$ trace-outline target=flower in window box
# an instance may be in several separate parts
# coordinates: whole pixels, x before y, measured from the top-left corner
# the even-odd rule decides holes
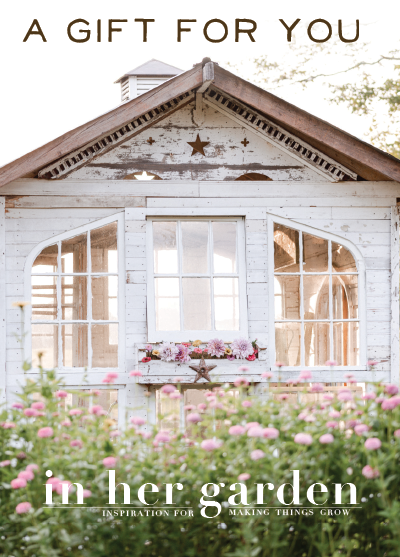
[[[183,363],[191,361],[190,355],[189,355],[192,351],[189,347],[184,344],[178,344],[176,347],[178,351],[175,356],[175,360]]]
[[[153,356],[160,357],[160,351],[158,350],[153,350],[152,353]]]
[[[178,350],[177,345],[176,347],[174,343],[171,343],[165,342],[161,344],[159,348],[160,356],[159,356],[161,360],[166,362],[170,361],[174,361],[176,356],[178,352]]]
[[[219,358],[225,354],[225,345],[223,341],[223,340],[215,338],[216,339],[212,339],[208,342],[207,349],[208,353],[212,356]]]
[[[231,345],[232,353],[237,359],[244,359],[253,354],[253,347],[251,342],[247,339],[243,338],[239,338],[234,340]]]
[[[202,343],[202,341],[200,340],[196,340],[191,344],[195,347],[199,347]]]
[[[150,344],[146,344],[145,346],[145,350],[148,352],[151,352],[153,348],[154,347]]]
[[[151,357],[143,357],[141,361],[143,362],[141,363],[147,363],[151,361]]]
[[[226,347],[225,350],[225,354],[227,357],[232,355],[232,349],[228,347]]]
[[[254,353],[252,354],[245,359],[249,361],[254,361],[256,358],[256,354]]]
[[[200,348],[196,347],[194,349],[194,353],[198,354],[202,354],[203,352],[204,351]]]

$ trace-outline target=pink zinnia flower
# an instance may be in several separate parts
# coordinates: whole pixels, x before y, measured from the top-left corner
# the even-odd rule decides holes
[[[285,393],[278,395],[278,399],[280,400],[284,400],[283,401],[288,399],[289,397],[289,395]]]
[[[333,429],[338,427],[338,422],[334,421],[329,421],[326,423],[326,427],[331,428]]]
[[[346,401],[350,401],[353,400],[353,396],[351,392],[349,391],[343,391],[338,394],[338,400],[342,401],[342,402]]]
[[[244,386],[248,386],[249,384],[248,380],[247,379],[243,377],[238,377],[240,378],[235,379],[234,384],[236,387]]]
[[[306,445],[310,445],[312,442],[312,437],[310,434],[304,433],[297,433],[294,438],[294,442],[298,444]]]
[[[31,408],[38,410],[43,410],[45,408],[45,404],[43,402],[39,401],[31,404]]]
[[[195,353],[198,354],[202,354],[203,350],[201,348],[197,347],[195,347],[194,350]]]
[[[209,452],[219,448],[223,445],[222,441],[211,439],[207,439],[201,442],[201,448]]]
[[[249,367],[247,366],[240,366],[238,369],[238,371],[242,372],[246,372],[249,371]]]
[[[27,502],[21,502],[16,506],[16,510],[15,508],[17,514],[23,514],[29,512],[32,507],[31,503]]]
[[[19,478],[21,478],[27,481],[30,481],[34,479],[34,475],[32,471],[30,470],[27,470],[19,472],[18,477]]]
[[[229,428],[229,434],[232,435],[236,436],[244,434],[246,430],[245,429],[243,426],[239,425],[234,425]]]
[[[14,402],[16,403],[13,403],[11,407],[15,409],[23,409],[24,407],[24,405],[23,404],[19,402]]]
[[[354,377],[354,374],[350,373],[346,373],[345,375],[344,373],[344,377],[348,379],[350,379]]]
[[[69,412],[69,415],[72,416],[78,416],[82,414],[83,413],[82,410],[81,410],[77,408],[73,409],[72,408]]]
[[[265,455],[265,454],[262,450],[258,449],[255,450],[250,453],[250,455],[251,459],[255,461],[260,459],[264,457]]]
[[[32,408],[25,408],[23,412],[25,416],[30,417],[35,417],[39,414],[37,410]]]
[[[150,351],[152,351],[153,347],[152,345],[148,343],[148,344],[145,345],[145,350],[149,352]]]
[[[265,438],[272,439],[276,439],[279,435],[279,430],[275,428],[271,427],[268,427],[263,429],[263,437]]]
[[[329,367],[337,366],[337,361],[333,360],[327,360],[325,363],[326,366],[331,366]]]
[[[161,392],[165,394],[168,394],[173,392],[177,389],[176,388],[174,385],[168,384],[166,384],[161,387]]]
[[[255,427],[250,427],[247,432],[248,437],[262,437],[263,435],[263,428],[259,426],[253,426]]]
[[[13,489],[25,488],[27,486],[27,482],[25,479],[21,478],[17,478],[12,480],[11,480],[10,484]]]
[[[2,429],[12,429],[16,427],[16,424],[12,422],[4,422],[0,425],[4,428]]]
[[[381,446],[381,441],[377,438],[370,438],[365,441],[364,445],[367,450],[376,450],[380,448]]]
[[[33,464],[29,464],[26,466],[26,470],[34,471],[39,469],[39,466],[37,464],[31,463]]]
[[[141,426],[145,424],[146,422],[146,420],[142,417],[138,416],[134,416],[130,418],[130,422],[135,425],[137,426]]]
[[[142,376],[142,372],[139,370],[132,370],[129,375],[132,377],[140,377]]]
[[[253,354],[254,350],[252,344],[248,339],[243,338],[239,338],[234,340],[232,344],[231,343],[232,355],[239,359],[244,359]]]
[[[372,367],[376,366],[379,362],[375,360],[368,360],[367,365],[371,367]]]
[[[385,399],[383,400],[381,406],[382,409],[385,410],[392,410],[397,407],[398,404],[400,403],[395,399],[400,397],[391,397],[393,398]]]
[[[62,493],[62,485],[64,484],[69,487],[73,484],[68,480],[61,480],[63,481],[59,481],[55,486],[55,490],[57,494],[61,495]]]
[[[179,399],[183,397],[179,391],[180,390],[176,390],[169,394],[169,398],[172,399]]]
[[[285,365],[285,363],[280,361],[276,361],[274,365],[279,368],[284,367]]]
[[[365,477],[369,479],[373,479],[379,477],[380,473],[378,469],[375,469],[370,466],[371,465],[367,465],[362,469],[362,473],[364,476]]]
[[[253,407],[251,406],[253,405],[252,401],[248,400],[244,400],[242,403],[242,407],[247,408]]]
[[[54,395],[57,398],[65,398],[69,395],[68,394],[67,392],[63,390],[58,390],[60,391],[56,391]]]
[[[330,416],[328,417],[335,418],[339,418],[341,417],[341,413],[339,411],[333,410],[331,411],[330,411],[328,415]]]
[[[204,403],[199,403],[197,406],[197,407],[200,411],[204,411],[207,407],[208,406]]]
[[[185,405],[184,408],[185,411],[191,411],[195,409],[196,407],[197,406],[191,404],[189,405]]]
[[[354,431],[357,435],[361,436],[361,435],[369,430],[369,427],[365,424],[358,424],[354,426]]]
[[[245,426],[246,430],[250,429],[252,427],[256,427],[261,425],[257,422],[248,422]]]
[[[92,496],[92,492],[90,490],[86,489],[84,489],[83,492],[83,498],[87,498]]]
[[[219,358],[225,354],[225,345],[223,340],[215,338],[210,340],[207,345],[207,350],[210,355]]]
[[[250,474],[246,473],[243,473],[239,475],[238,478],[241,481],[245,481],[251,478]]]
[[[334,440],[334,438],[332,434],[328,433],[327,434],[323,434],[319,439],[319,442],[322,444],[329,444],[333,442]]]
[[[114,430],[110,432],[110,437],[113,438],[117,437],[121,435],[121,432],[117,430]]]
[[[311,387],[311,392],[316,393],[325,391],[324,390],[324,386],[322,384],[318,383],[313,383]]]
[[[105,467],[108,468],[112,468],[116,466],[117,460],[115,457],[111,456],[104,458],[102,462]]]
[[[118,377],[118,373],[114,372],[108,372],[105,377],[102,381],[103,383],[107,383],[112,384]]]
[[[97,415],[101,415],[105,413],[103,409],[100,405],[93,405],[93,406],[89,408],[89,413],[92,414]]]
[[[273,373],[271,372],[263,372],[261,375],[262,379],[263,378],[269,379],[273,377]]]
[[[70,442],[70,446],[72,447],[76,447],[81,448],[83,447],[83,442],[79,439],[75,439]]]
[[[68,419],[64,419],[66,420],[61,421],[61,425],[65,427],[67,427],[71,426],[71,421]]]
[[[48,484],[52,485],[52,491],[55,491],[56,489],[57,484],[61,481],[59,478],[55,477],[50,477],[46,482],[46,484]]]
[[[308,370],[304,370],[300,372],[299,376],[299,380],[311,380],[312,376],[312,373]]]
[[[375,399],[377,395],[376,394],[375,392],[368,392],[363,395],[362,399],[367,400],[371,400]]]
[[[385,387],[385,392],[390,395],[394,395],[398,394],[399,390],[397,386],[393,384],[387,384]]]
[[[168,443],[171,441],[171,437],[168,431],[159,431],[155,436],[155,441],[164,443]]]
[[[202,420],[201,416],[197,413],[189,413],[186,418],[188,422],[193,423],[197,423],[201,421]]]
[[[4,467],[10,465],[11,463],[11,461],[9,460],[5,460],[0,462],[0,467]],[[398,431],[400,431],[399,429]]]
[[[256,354],[254,353],[252,354],[247,357],[246,356],[246,360],[251,361],[255,361],[256,357]]]
[[[37,435],[39,436],[37,437],[43,438],[52,437],[54,433],[53,428],[51,427],[46,427],[39,429]]]

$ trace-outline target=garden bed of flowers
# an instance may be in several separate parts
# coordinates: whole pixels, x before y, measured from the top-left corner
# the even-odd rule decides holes
[[[229,360],[242,359],[249,361],[253,361],[258,358],[257,338],[253,341],[243,338],[236,339],[231,343],[226,343],[222,340],[216,338],[204,343],[200,340],[179,343],[165,342],[155,346],[148,344],[144,346],[145,355],[141,360],[144,364],[153,360],[160,360],[166,362],[174,362],[187,363],[194,359],[225,359]]]
[[[346,386],[333,395],[314,388],[318,400],[290,404],[283,395],[262,400],[246,396],[253,389],[245,375],[235,381],[241,396],[232,396],[230,384],[209,391],[205,404],[185,407],[188,432],[168,431],[148,425],[142,417],[134,415],[124,427],[115,423],[97,403],[87,408],[65,407],[67,392],[53,371],[43,372],[37,381],[28,381],[18,402],[0,412],[0,554],[9,557],[58,557],[71,556],[100,557],[129,554],[139,556],[315,557],[398,557],[400,553],[400,399],[396,385],[374,384],[358,398]],[[171,514],[132,516],[104,516],[103,508],[108,506],[108,478],[110,469],[115,470],[117,483],[124,482],[130,486],[130,507],[138,513],[144,506],[138,497],[139,486],[152,482],[161,492],[146,494],[149,507],[165,507],[165,483],[181,483],[184,489],[173,492],[174,507],[192,508],[193,517]],[[334,506],[334,485],[350,483],[356,486],[356,506],[349,501],[349,490],[344,487],[342,506],[352,509],[346,514],[320,514],[321,510]],[[277,486],[293,483],[293,470],[299,470],[300,504],[286,506],[277,499]],[[206,482],[220,486],[216,496],[204,499],[221,504],[221,512],[214,518],[202,517],[201,490]],[[62,508],[62,486],[77,482],[83,486],[83,506],[76,503],[76,491],[70,490],[70,508]],[[324,483],[329,493],[317,493],[314,506],[306,498],[307,489],[314,483]],[[247,486],[247,498],[228,502],[231,484]],[[257,505],[256,483],[273,484],[273,489],[265,489],[265,504]],[[182,396],[178,384],[162,387],[168,396]],[[54,507],[45,506],[45,485],[51,486]],[[125,507],[121,485],[117,490],[116,507]],[[288,484],[284,499],[289,503],[294,495]],[[309,376],[297,380],[308,391]],[[277,514],[275,507],[287,510],[286,515]],[[267,508],[271,511],[258,513],[251,509]],[[111,383],[118,378],[113,373],[107,380]],[[208,516],[217,510],[207,506]],[[289,509],[306,508],[297,514]],[[242,512],[230,513],[233,508]]]

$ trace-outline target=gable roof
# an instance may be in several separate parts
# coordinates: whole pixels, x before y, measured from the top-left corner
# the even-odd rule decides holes
[[[96,140],[125,126],[130,126],[130,122],[149,113],[166,104],[173,107],[185,94],[205,91],[211,86],[263,114],[267,118],[357,174],[361,179],[374,181],[389,180],[400,181],[400,160],[374,147],[329,123],[246,81],[205,58],[200,64],[140,96],[125,103],[89,122],[64,134],[58,138],[39,148],[0,168],[0,187],[14,180],[28,175],[33,176],[48,165]],[[97,149],[94,149],[88,160],[96,156]]]
[[[184,72],[180,69],[156,59],[152,59],[128,72],[118,79],[115,83],[119,83],[123,78],[130,76],[142,76],[140,77],[148,76],[169,77],[173,77]]]

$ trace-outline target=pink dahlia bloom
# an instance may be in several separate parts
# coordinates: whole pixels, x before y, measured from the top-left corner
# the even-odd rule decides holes
[[[112,468],[116,466],[117,460],[115,457],[111,456],[104,458],[102,462],[105,467],[108,468]]]
[[[58,390],[60,391],[56,391],[54,395],[57,398],[65,398],[69,395],[68,394],[67,392],[63,390]]]
[[[43,438],[52,437],[54,433],[53,428],[49,427],[46,427],[39,429],[37,435],[39,436],[37,437]]]
[[[234,384],[237,387],[243,386],[247,386],[249,385],[249,381],[245,378],[243,377],[239,377],[235,379]]]
[[[201,442],[201,448],[209,452],[210,452],[221,447],[223,443],[222,442],[222,441],[211,439],[207,439]]]
[[[134,416],[130,418],[130,422],[135,425],[137,426],[141,426],[145,424],[146,422],[146,420],[142,417],[138,416]]]
[[[25,416],[30,417],[34,417],[38,416],[39,412],[35,409],[31,408],[25,408],[23,412]]]
[[[265,455],[265,454],[262,450],[258,449],[256,449],[250,453],[250,458],[255,461],[260,459],[264,457]]]
[[[184,344],[179,344],[175,347],[179,350],[178,351],[175,356],[175,360],[184,363],[189,362],[191,361],[190,354],[191,354],[193,350],[189,347]]]
[[[294,438],[294,442],[298,444],[307,445],[311,445],[312,441],[312,437],[310,434],[304,433],[297,433]]]
[[[178,349],[175,345],[174,343],[163,342],[159,347],[159,351],[160,355],[159,356],[162,361],[174,361],[176,356],[178,353]]]
[[[82,414],[83,413],[82,410],[81,410],[77,408],[73,409],[72,408],[69,412],[69,415],[72,416],[78,416]]]
[[[45,408],[45,404],[43,402],[39,401],[31,404],[31,408],[38,410],[43,410]]]
[[[377,438],[370,438],[365,441],[364,445],[367,450],[376,450],[380,448],[381,446],[381,441]]]
[[[321,444],[329,444],[333,442],[334,440],[334,438],[332,434],[328,433],[326,434],[322,434],[324,435],[320,436],[319,441]]]
[[[274,439],[278,438],[279,434],[279,430],[275,428],[271,427],[268,427],[263,429],[263,437],[266,438],[270,439]]]
[[[246,473],[243,473],[238,476],[239,481],[245,481],[251,478],[250,474]]]
[[[22,514],[26,513],[30,511],[32,507],[31,503],[27,502],[21,502],[16,506],[16,510],[15,508],[17,514]]]
[[[16,403],[13,403],[11,407],[15,409],[23,409],[24,407],[24,405],[23,404],[19,402],[14,402]]]
[[[28,470],[23,471],[19,472],[18,477],[19,478],[21,478],[27,481],[30,481],[34,479],[34,475],[32,471]]]
[[[129,375],[132,377],[140,377],[142,376],[142,372],[139,370],[132,370]]]
[[[247,432],[248,437],[263,437],[263,428],[259,426],[252,426],[254,427],[250,427]]]
[[[200,415],[201,414],[195,413],[189,413],[187,416],[187,421],[191,423],[197,423],[201,421],[202,419]]]
[[[375,469],[370,466],[371,465],[367,465],[363,467],[362,472],[363,476],[369,479],[373,479],[379,477],[380,473],[378,469],[375,468]]]
[[[75,439],[70,442],[70,446],[72,447],[76,447],[81,448],[83,447],[83,442],[79,439]]]
[[[308,370],[304,370],[300,372],[299,376],[299,380],[311,380],[312,376],[312,373]]]
[[[166,384],[161,387],[161,392],[165,394],[168,394],[173,392],[177,389],[176,388],[174,385],[168,384]]]
[[[207,350],[210,355],[219,358],[225,354],[225,345],[223,341],[223,340],[215,338],[210,340],[207,345]]]
[[[14,489],[25,488],[27,485],[27,480],[23,479],[25,478],[19,478],[18,476],[18,478],[11,480],[11,487]]]
[[[253,354],[254,350],[252,344],[248,339],[243,338],[239,338],[234,340],[232,344],[231,343],[232,355],[239,359],[244,359]]]
[[[361,436],[361,435],[369,430],[369,427],[365,424],[358,424],[354,426],[354,431],[357,435]]]
[[[229,434],[232,435],[236,436],[244,434],[246,430],[245,429],[243,426],[239,425],[234,425],[229,428]]]

